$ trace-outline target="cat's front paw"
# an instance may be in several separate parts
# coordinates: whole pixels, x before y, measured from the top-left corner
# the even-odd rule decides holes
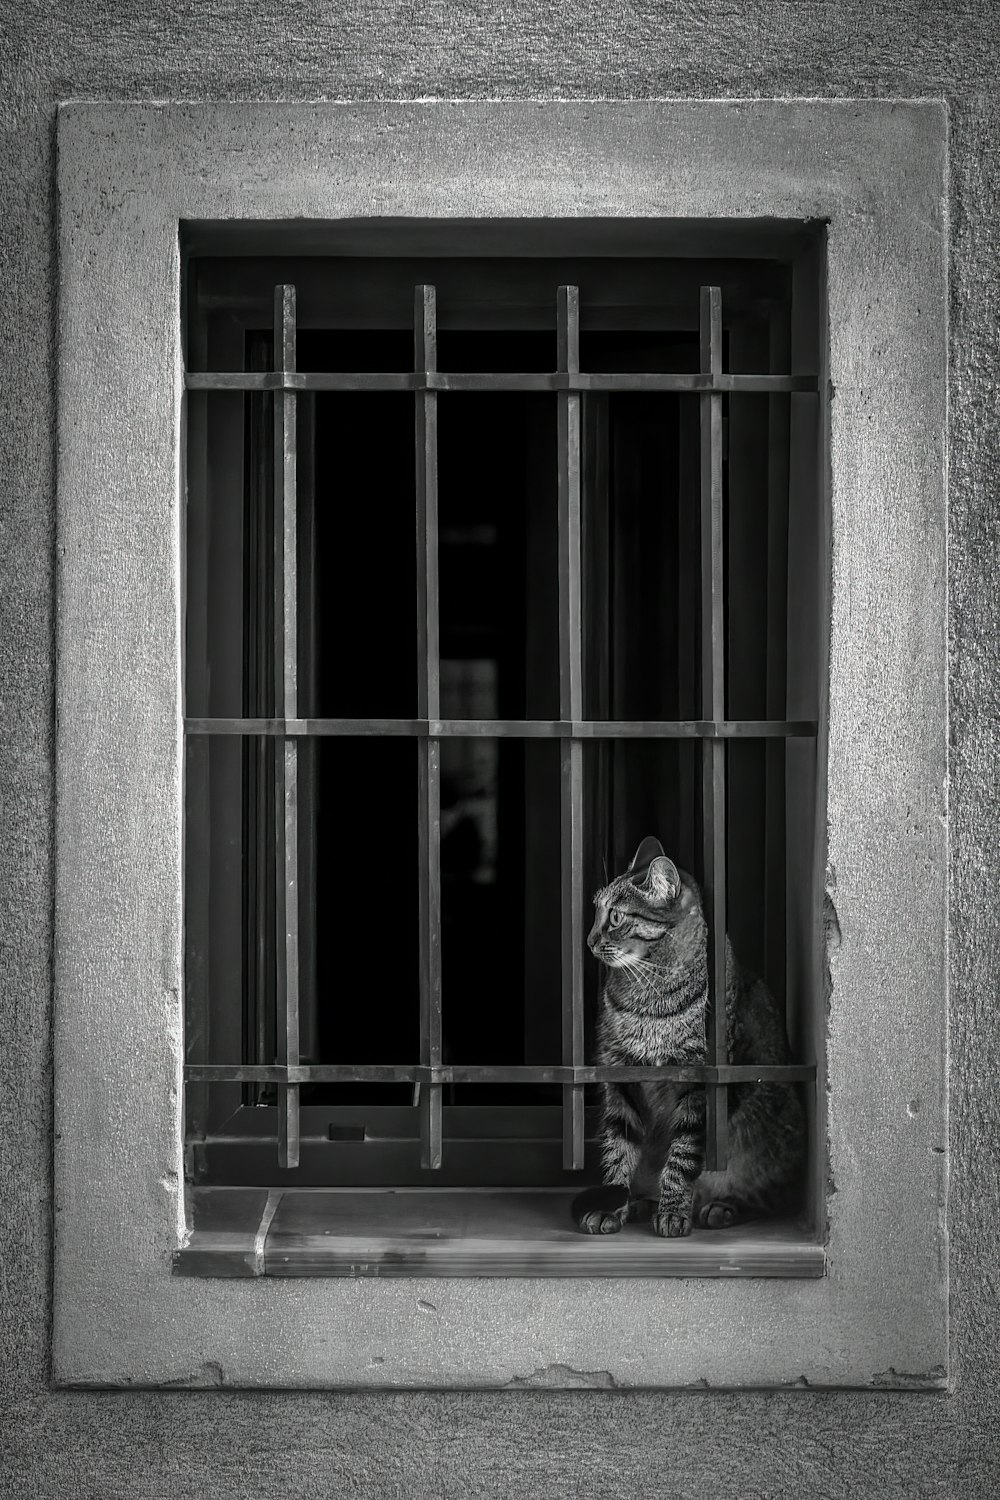
[[[578,1230],[588,1234],[608,1234],[620,1231],[627,1219],[629,1208],[629,1195],[627,1186],[612,1184],[605,1184],[585,1190],[576,1196],[571,1205],[571,1213]]]
[[[619,1232],[625,1224],[627,1217],[627,1208],[623,1208],[610,1213],[599,1211],[592,1211],[582,1214],[577,1221],[578,1227],[583,1233],[592,1234],[607,1234]]]
[[[658,1236],[671,1238],[687,1236],[691,1231],[692,1223],[690,1210],[676,1205],[666,1206],[661,1205],[652,1216],[652,1230]]]

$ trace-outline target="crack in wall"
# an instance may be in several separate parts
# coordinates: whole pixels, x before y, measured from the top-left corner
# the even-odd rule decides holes
[[[210,1387],[219,1388],[225,1385],[225,1373],[221,1364],[215,1360],[206,1360],[196,1369],[187,1375],[156,1383],[164,1388],[192,1388],[196,1389]]]
[[[936,1364],[925,1372],[900,1372],[891,1367],[872,1376],[871,1385],[876,1388],[913,1389],[939,1389],[944,1387],[948,1375],[943,1364]]]
[[[556,1388],[617,1389],[618,1385],[616,1378],[607,1370],[578,1370],[564,1363],[556,1362],[536,1369],[529,1375],[512,1377],[505,1384],[505,1389]]]

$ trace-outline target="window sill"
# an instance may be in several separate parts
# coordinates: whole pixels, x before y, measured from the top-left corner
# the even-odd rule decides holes
[[[721,1231],[697,1231],[685,1239],[667,1240],[653,1236],[647,1223],[634,1223],[613,1237],[586,1237],[572,1227],[569,1212],[573,1191],[490,1191],[409,1189],[399,1190],[198,1188],[193,1193],[193,1229],[187,1245],[174,1256],[174,1273],[183,1276],[216,1277],[615,1277],[818,1278],[825,1274],[825,1250],[802,1226],[789,1222],[758,1224]]]

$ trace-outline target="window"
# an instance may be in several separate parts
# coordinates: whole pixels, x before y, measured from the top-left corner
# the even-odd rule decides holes
[[[822,225],[763,227],[538,223],[326,227],[339,252],[329,257],[211,256],[211,234],[194,227],[188,268],[187,921],[188,1136],[194,1232],[177,1268],[212,1269],[198,1222],[204,1205],[214,1234],[226,1203],[247,1235],[264,1224],[264,1257],[221,1256],[221,1271],[377,1274],[467,1267],[522,1274],[526,1264],[560,1273],[823,1274],[821,1204],[793,1224],[758,1224],[673,1245],[631,1225],[613,1247],[573,1233],[568,1202],[600,1174],[597,1123],[594,1037],[600,977],[585,948],[589,897],[651,831],[704,886],[717,973],[724,930],[787,1006],[799,1061],[773,1076],[812,1086],[820,1031],[816,748],[825,636],[818,398],[822,352]],[[713,1029],[710,1160],[726,1162],[726,1080],[773,1075],[761,1066],[732,1068]],[[393,1190],[388,1209],[370,1190]]]
[[[811,1384],[938,1387],[947,1382],[946,801],[945,624],[946,114],[938,103],[754,103],[66,106],[59,118],[58,644],[56,793],[54,1378],[61,1384],[167,1384],[445,1386],[566,1381],[634,1386]],[[681,225],[698,270],[683,327],[692,333],[702,286],[720,287],[724,327],[734,310],[732,279],[709,273],[704,233],[731,234],[718,260],[755,260],[752,237],[825,222],[829,360],[813,400],[829,468],[819,487],[829,585],[827,684],[816,713],[788,698],[790,720],[819,720],[819,735],[783,737],[785,759],[820,756],[817,807],[843,941],[824,944],[832,986],[812,1011],[821,1045],[796,1037],[796,1061],[818,1063],[815,1162],[826,1274],[813,1278],[590,1275],[482,1277],[482,1260],[432,1280],[415,1260],[407,1278],[175,1275],[176,1254],[195,1243],[184,1153],[184,740],[238,747],[241,735],[186,736],[184,691],[183,419],[198,419],[183,373],[196,365],[181,347],[182,226],[203,226],[215,259],[302,258],[336,257],[326,232],[489,221],[500,236],[540,219],[573,226]],[[206,1256],[268,1257],[259,1212],[250,1232],[211,1212],[224,1192],[267,1201],[269,1184],[209,1189],[194,1231]],[[799,899],[819,915],[823,871],[800,877],[787,862],[786,951],[795,953]],[[482,718],[490,671],[463,669],[446,688]],[[262,285],[296,287],[298,341],[310,336],[307,280],[284,269]],[[431,736],[365,737],[372,755],[417,751]],[[591,293],[584,275],[561,272],[555,285],[579,287],[582,355]],[[408,279],[437,289],[440,338],[449,330],[444,271]],[[729,844],[730,931],[747,889]],[[788,680],[812,644],[797,630],[789,637]],[[581,468],[581,531],[588,515],[587,448]],[[789,531],[790,581],[816,602],[793,558]],[[448,259],[447,246],[423,244],[412,258]],[[225,681],[243,692],[242,647]],[[531,258],[530,247],[506,244],[500,259]],[[740,440],[732,398],[728,463]],[[445,514],[446,454],[443,440],[439,522]],[[444,1132],[442,1173],[459,1148]],[[235,1104],[273,1119],[275,1104]],[[583,741],[584,791],[595,745]],[[684,260],[685,245],[651,253]],[[329,1141],[332,1162],[352,1145]],[[242,943],[243,913],[227,929]]]

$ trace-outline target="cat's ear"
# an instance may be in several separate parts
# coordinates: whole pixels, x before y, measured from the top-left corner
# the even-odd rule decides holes
[[[627,874],[632,884],[641,889],[654,904],[665,905],[675,900],[681,889],[681,880],[676,867],[666,855],[658,839],[648,835],[641,843],[629,867]]]
[[[677,899],[681,889],[681,881],[679,873],[673,862],[664,854],[653,859],[650,864],[647,879],[644,886],[654,904],[661,905],[671,904]]]
[[[628,868],[627,875],[635,885],[643,884],[646,879],[651,862],[658,857],[665,857],[664,850],[658,839],[648,835],[640,844]]]

